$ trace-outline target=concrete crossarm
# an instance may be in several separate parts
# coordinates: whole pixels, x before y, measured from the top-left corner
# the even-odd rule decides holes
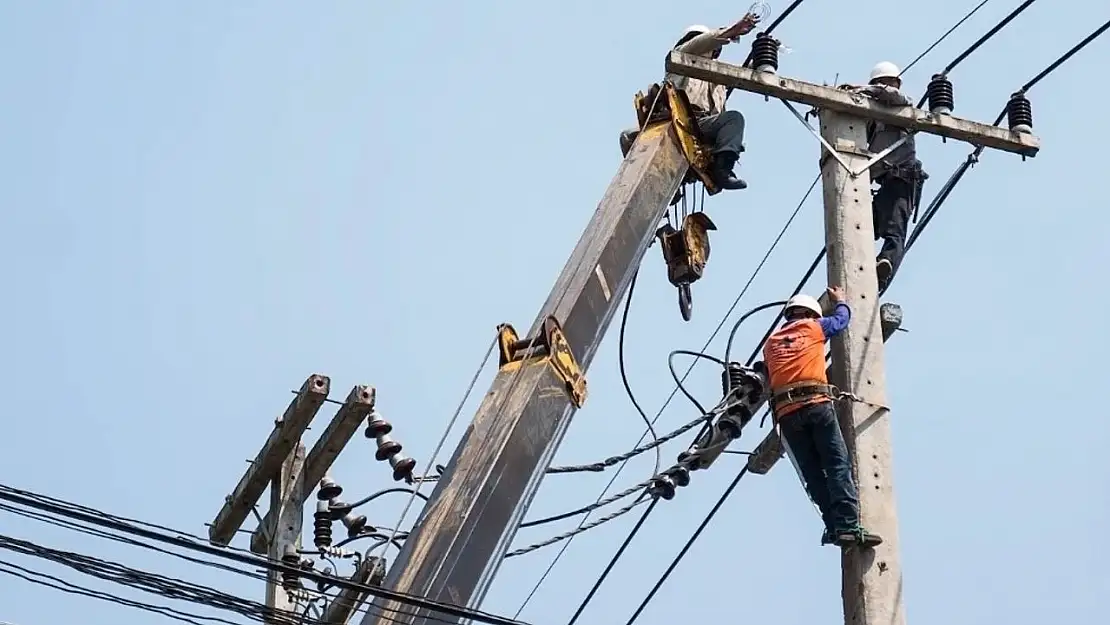
[[[1035,135],[1018,133],[1002,128],[947,115],[935,115],[911,106],[899,107],[884,106],[867,97],[843,90],[787,78],[680,52],[671,52],[667,58],[666,71],[759,94],[878,121],[919,132],[926,133],[1031,157],[1036,155],[1040,148],[1040,141]]]
[[[211,543],[227,546],[270,482],[279,472],[286,458],[294,448],[327,397],[330,389],[330,378],[315,373],[307,379],[275,425],[269,437],[219,512],[209,531]]]
[[[304,464],[304,485],[296,505],[303,506],[340,453],[349,442],[360,426],[373,411],[376,399],[376,392],[374,388],[366,385],[355,385],[326,428],[307,455]],[[269,510],[252,536],[251,548],[255,553],[264,554],[267,548],[266,538],[271,532],[275,510]]]

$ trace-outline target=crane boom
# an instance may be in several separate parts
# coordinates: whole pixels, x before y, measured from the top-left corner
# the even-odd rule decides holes
[[[527,336],[521,341],[509,327],[501,327],[501,368],[412,531],[385,581],[384,586],[459,605],[476,606],[484,596],[574,414],[584,398],[584,375],[672,199],[690,169],[681,132],[668,121],[647,124],[620,166]],[[377,599],[362,625],[391,622],[428,625],[429,617],[457,622],[456,618]],[[539,355],[528,355],[529,343],[539,350]]]

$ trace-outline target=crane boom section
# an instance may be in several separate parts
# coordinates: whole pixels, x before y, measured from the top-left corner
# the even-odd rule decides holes
[[[385,586],[458,605],[477,606],[483,597],[579,403],[567,389],[567,379],[549,358],[526,358],[507,362],[506,346],[513,341],[503,341],[502,366],[430,498],[385,581]],[[661,122],[646,126],[621,165],[527,336],[533,337],[551,330],[582,374],[589,365],[673,196],[685,178],[689,165],[672,124]],[[361,623],[367,625],[390,622],[430,625],[429,617],[458,621],[454,618],[378,599]]]

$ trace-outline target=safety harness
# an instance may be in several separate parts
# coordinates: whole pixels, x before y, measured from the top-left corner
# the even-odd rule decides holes
[[[808,381],[801,381],[792,383],[773,391],[769,400],[773,412],[777,413],[779,407],[793,403],[808,400],[817,397],[825,397],[831,400],[836,399],[840,394],[835,386]]]

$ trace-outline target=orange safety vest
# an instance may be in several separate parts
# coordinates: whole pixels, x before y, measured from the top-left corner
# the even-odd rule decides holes
[[[769,337],[763,348],[764,362],[768,370],[771,392],[774,393],[789,385],[806,382],[818,385],[827,385],[824,342],[826,337],[817,319],[802,319],[786,323]],[[775,410],[775,418],[781,418],[805,406],[831,401],[829,397],[819,395],[779,406]]]

